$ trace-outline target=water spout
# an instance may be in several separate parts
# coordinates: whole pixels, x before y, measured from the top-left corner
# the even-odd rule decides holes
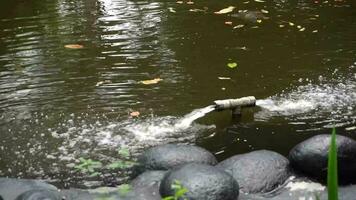
[[[240,107],[252,107],[256,105],[256,98],[253,96],[249,96],[240,98],[235,99],[231,99],[219,100],[214,101],[216,110],[224,110],[228,109],[232,110],[237,108]]]

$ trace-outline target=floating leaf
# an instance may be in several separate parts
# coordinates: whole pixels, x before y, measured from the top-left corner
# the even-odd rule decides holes
[[[261,12],[267,14],[270,12],[267,10],[261,9]]]
[[[159,82],[163,80],[164,79],[158,78],[157,78],[150,80],[144,80],[139,82],[146,85],[154,84],[157,84]]]
[[[175,13],[177,12],[173,9],[175,8],[170,7],[168,8],[169,12],[174,13]]]
[[[191,5],[195,3],[191,1],[190,1],[189,1],[186,3]]]
[[[233,29],[241,28],[245,26],[246,25],[240,24],[238,25],[233,27]]]
[[[299,30],[300,31],[304,31],[306,29],[304,27]]]
[[[140,112],[136,111],[132,112],[130,114],[131,117],[138,117],[140,114]]]
[[[227,25],[231,25],[234,24],[230,21],[225,21],[224,24]]]
[[[178,1],[175,3],[179,4],[183,4],[183,1]]]
[[[229,77],[218,77],[219,80],[231,80],[231,78]]]
[[[79,49],[84,48],[84,46],[79,44],[68,44],[64,46],[65,48],[72,49]]]
[[[222,9],[216,12],[213,13],[217,14],[224,14],[232,12],[235,8],[234,6],[229,6],[229,7]]]
[[[262,21],[263,20],[259,19],[255,21],[258,23],[262,23]]]
[[[295,24],[292,22],[288,22],[290,26],[294,26]]]
[[[266,1],[260,0],[254,0],[255,2],[264,3]]]
[[[237,67],[237,63],[235,62],[231,63],[229,63],[226,65],[230,68],[236,68]]]

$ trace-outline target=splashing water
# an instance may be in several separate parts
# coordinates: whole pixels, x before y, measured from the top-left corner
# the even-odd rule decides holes
[[[262,108],[262,110],[254,115],[256,119],[265,119],[277,116],[283,116],[289,119],[303,120],[310,119],[323,119],[323,121],[318,121],[313,123],[324,123],[328,122],[325,127],[329,127],[331,122],[338,126],[342,126],[350,124],[354,124],[356,120],[355,116],[356,112],[356,77],[345,80],[341,78],[335,79],[328,83],[312,84],[310,83],[306,85],[300,86],[288,93],[274,96],[256,102],[256,105]]]

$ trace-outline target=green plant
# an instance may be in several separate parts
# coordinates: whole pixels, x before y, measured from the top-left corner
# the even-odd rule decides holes
[[[136,162],[131,161],[130,158],[130,153],[128,149],[120,148],[122,149],[118,149],[118,154],[121,158],[107,165],[106,168],[111,169],[124,169],[129,168],[136,164]]]
[[[174,191],[175,191],[174,196],[171,196],[165,197],[161,200],[179,200],[183,199],[184,200],[188,200],[185,196],[185,195],[188,191],[188,189],[183,186],[182,185],[180,181],[176,180],[175,180],[171,187]]]
[[[80,163],[80,164],[73,167],[77,170],[82,172],[86,174],[89,173],[91,177],[92,176],[97,176],[99,174],[96,170],[100,168],[102,168],[102,163],[98,161],[95,161],[91,159],[86,159],[81,157],[80,159],[79,157]]]
[[[124,148],[122,148],[117,150],[118,154],[120,158],[104,166],[103,165],[100,161],[95,161],[91,159],[79,158],[80,162],[78,165],[74,166],[75,169],[85,174],[89,174],[91,176],[96,176],[100,174],[98,171],[100,169],[105,168],[113,170],[116,169],[126,169],[131,167],[135,165],[137,163],[130,160],[131,155],[129,150]]]
[[[328,200],[338,200],[338,175],[337,158],[337,154],[336,135],[336,130],[337,129],[333,128],[332,133],[329,150],[328,159],[328,172],[327,176],[328,194]]]
[[[123,184],[119,186],[118,189],[118,193],[122,196],[126,196],[132,189],[131,185],[127,184]]]

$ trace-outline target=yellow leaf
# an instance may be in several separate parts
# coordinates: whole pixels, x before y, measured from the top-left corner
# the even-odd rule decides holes
[[[144,80],[139,82],[146,85],[154,84],[157,84],[159,82],[163,80],[164,79],[158,78],[157,78],[150,80]]]
[[[216,12],[213,13],[217,14],[224,14],[232,12],[235,8],[234,6],[229,6],[229,7],[222,9]]]
[[[68,44],[64,46],[65,48],[74,49],[80,49],[84,47],[83,45],[77,44]]]

